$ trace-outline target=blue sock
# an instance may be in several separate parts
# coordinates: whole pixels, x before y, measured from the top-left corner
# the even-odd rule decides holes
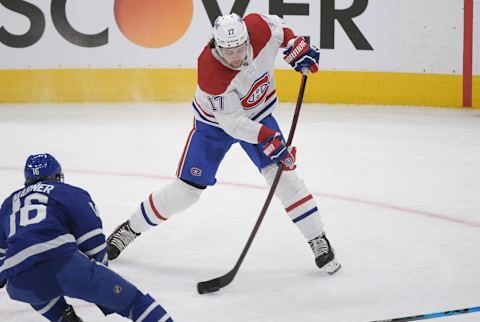
[[[159,304],[148,294],[145,295],[140,292],[138,292],[128,309],[129,313],[127,317],[134,321],[140,319],[144,322],[173,322],[173,320],[161,305]]]
[[[68,306],[68,305],[63,297],[59,297],[54,299],[47,303],[37,305],[32,304],[31,306],[39,313],[50,321],[54,321],[56,322],[61,319],[62,313]]]

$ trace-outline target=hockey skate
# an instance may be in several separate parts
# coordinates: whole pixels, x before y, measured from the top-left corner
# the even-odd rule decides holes
[[[120,254],[136,237],[140,235],[140,233],[136,233],[131,229],[129,221],[126,221],[116,228],[112,234],[108,237],[107,242],[107,252],[109,260],[113,260],[117,258]]]
[[[322,270],[326,272],[331,275],[335,274],[341,267],[341,265],[335,257],[335,253],[328,240],[324,234],[320,236],[313,239],[308,242],[315,256],[315,261],[317,266]]]
[[[58,321],[65,322],[83,322],[83,320],[76,315],[76,313],[71,305],[69,305],[62,313],[61,319]]]

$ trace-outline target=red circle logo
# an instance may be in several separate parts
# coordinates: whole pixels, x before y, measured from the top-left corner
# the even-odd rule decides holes
[[[135,44],[149,48],[158,48],[167,46],[175,42],[184,35],[190,25],[193,15],[193,4],[192,0],[175,0],[171,1],[157,0],[115,0],[114,10],[116,22],[124,36]]]
[[[244,109],[251,109],[255,107],[264,100],[267,94],[268,90],[270,86],[270,81],[268,72],[267,72],[254,82],[247,94],[241,98],[241,103]]]

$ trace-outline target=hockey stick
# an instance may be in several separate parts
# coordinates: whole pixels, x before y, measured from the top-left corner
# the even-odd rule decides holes
[[[462,309],[447,311],[432,313],[413,316],[404,317],[384,320],[372,321],[373,322],[402,322],[422,320],[437,318],[445,317],[449,316],[469,313],[478,312],[480,311],[480,306],[476,307],[474,307]]]
[[[244,247],[242,252],[233,269],[224,275],[207,281],[199,282],[197,285],[198,294],[210,293],[218,291],[232,282],[238,271],[248,251],[255,236],[266,213],[280,179],[283,166],[279,166],[268,195],[259,216],[246,244]],[[291,145],[297,124],[299,116],[307,79],[307,76],[304,72],[302,79],[298,96],[295,110],[287,142],[287,146]]]

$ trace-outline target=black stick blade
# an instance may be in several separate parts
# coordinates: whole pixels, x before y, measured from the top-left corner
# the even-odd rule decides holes
[[[220,290],[220,286],[218,284],[217,279],[214,279],[214,280],[202,282],[197,283],[197,290],[199,294],[203,294],[216,292]]]
[[[235,268],[230,271],[226,274],[220,277],[216,278],[210,280],[197,283],[197,290],[199,294],[203,294],[217,292],[217,291],[231,283],[231,282],[235,276],[238,269],[236,266]]]

